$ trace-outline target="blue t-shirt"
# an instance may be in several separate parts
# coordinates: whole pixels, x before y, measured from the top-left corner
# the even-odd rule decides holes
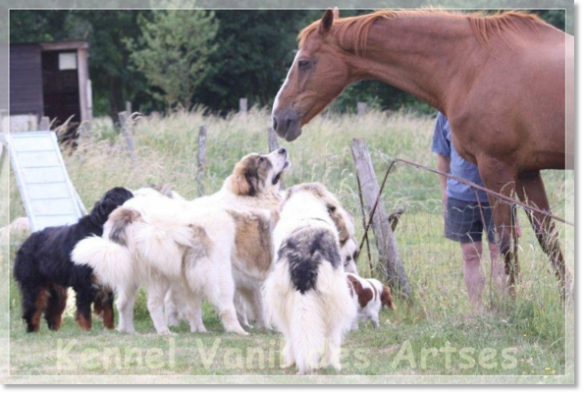
[[[432,147],[432,152],[445,156],[450,157],[450,174],[472,182],[478,185],[483,186],[478,167],[472,163],[467,161],[460,156],[452,145],[451,138],[451,132],[447,118],[439,111],[436,121],[433,138]],[[474,188],[449,177],[447,180],[447,196],[464,201],[475,202],[477,198]],[[488,202],[488,198],[485,192],[477,190],[481,202]]]

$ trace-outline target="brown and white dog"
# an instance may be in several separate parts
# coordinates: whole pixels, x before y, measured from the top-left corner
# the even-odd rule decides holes
[[[353,273],[346,273],[347,281],[350,289],[350,293],[355,307],[358,313],[355,320],[352,325],[352,330],[357,330],[359,321],[365,321],[370,320],[377,329],[379,326],[379,313],[384,306],[395,311],[396,308],[391,293],[390,287],[384,285],[378,280],[373,278],[369,279],[364,279]]]
[[[148,294],[148,308],[158,334],[170,334],[163,310],[164,299],[188,319],[192,331],[205,331],[201,315],[201,300],[207,299],[218,313],[225,329],[243,335],[247,334],[238,321],[234,305],[235,288],[243,290],[242,295],[251,299],[257,322],[264,318],[259,289],[271,264],[271,236],[273,217],[281,201],[279,186],[282,175],[290,165],[286,150],[280,149],[267,155],[251,154],[240,160],[220,191],[213,195],[187,202],[160,196],[143,196],[133,199],[111,216],[102,238],[90,238],[79,243],[73,253],[73,260],[78,264],[87,264],[94,268],[101,281],[114,287],[118,291],[119,331],[134,332],[132,309],[137,288],[144,285]],[[166,295],[172,289],[172,295]]]
[[[248,314],[253,318],[257,329],[261,329],[269,327],[265,319],[264,310],[261,294],[261,287],[267,276],[272,264],[272,230],[278,218],[278,212],[282,199],[280,184],[284,175],[290,167],[287,150],[281,147],[268,155],[250,154],[244,157],[236,164],[232,173],[225,181],[223,187],[218,193],[192,201],[193,205],[204,207],[213,204],[223,208],[232,219],[235,227],[234,244],[232,248],[232,273],[236,287],[235,300],[238,316],[241,324],[251,327],[247,319]]]
[[[245,326],[251,327],[248,319],[254,319],[258,329],[269,327],[269,323],[266,322],[262,300],[259,290],[271,269],[273,259],[272,250],[272,230],[279,219],[278,208],[272,205],[270,209],[270,223],[268,223],[267,212],[263,213],[255,209],[247,212],[244,206],[240,206],[239,211],[227,210],[235,218],[237,226],[236,248],[233,260],[233,273],[237,288],[235,303],[240,323]],[[340,251],[345,272],[357,273],[355,258],[358,252],[353,217],[342,206],[338,199],[321,184],[317,183],[304,183],[303,189],[310,190],[326,202],[330,216],[338,233],[340,245]],[[235,167],[241,170],[246,168],[243,163]],[[285,199],[291,194],[294,187],[287,191]],[[278,205],[282,200],[279,194]]]

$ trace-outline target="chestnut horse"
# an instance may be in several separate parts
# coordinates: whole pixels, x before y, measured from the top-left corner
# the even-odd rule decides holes
[[[574,168],[574,118],[574,38],[553,27],[535,16],[518,12],[508,12],[489,16],[433,10],[381,11],[366,15],[339,19],[335,11],[327,10],[322,18],[302,30],[299,35],[299,48],[285,81],[275,99],[272,114],[273,127],[280,137],[292,142],[302,134],[301,127],[322,111],[349,84],[355,81],[369,79],[381,80],[416,96],[443,112],[451,123],[453,144],[462,157],[478,165],[481,177],[486,187],[509,196],[516,193],[520,200],[546,211],[550,210],[540,170]],[[489,195],[497,231],[500,250],[504,257],[510,294],[514,294],[518,265],[514,238],[512,210],[510,206]],[[550,217],[537,212],[527,212],[541,246],[550,257],[564,293],[565,266],[554,225]]]

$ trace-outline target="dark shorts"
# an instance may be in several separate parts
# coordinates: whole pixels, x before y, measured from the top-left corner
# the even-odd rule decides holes
[[[463,243],[472,242],[482,242],[483,231],[487,229],[489,243],[495,243],[495,228],[492,219],[492,212],[488,203],[482,203],[481,206],[476,202],[467,202],[448,197],[445,218],[445,237],[451,240]]]

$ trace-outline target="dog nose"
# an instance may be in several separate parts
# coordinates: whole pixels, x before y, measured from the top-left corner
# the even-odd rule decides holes
[[[279,154],[281,155],[285,155],[287,154],[287,150],[284,148],[280,148],[278,151]]]

